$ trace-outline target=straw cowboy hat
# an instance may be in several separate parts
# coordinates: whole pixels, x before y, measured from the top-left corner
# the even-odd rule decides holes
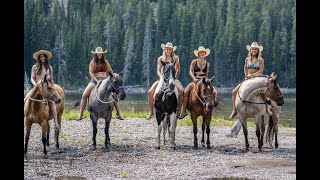
[[[250,47],[248,44],[246,47],[249,52],[251,48],[258,48],[260,53],[263,49],[263,46],[259,46],[257,42],[253,42]]]
[[[100,47],[98,47],[94,50],[96,51],[92,51],[90,52],[94,54],[99,53],[106,53],[107,51],[108,50],[102,51],[104,50]]]
[[[165,44],[161,44],[161,48],[164,50],[166,48],[172,48],[174,52],[177,48],[177,46],[173,46],[171,42],[167,42],[165,46]]]
[[[210,53],[210,49],[208,48],[205,49],[203,46],[201,46],[197,49],[199,50],[194,50],[195,57],[196,55],[198,58],[198,53],[202,51],[206,52],[206,53],[205,57],[209,55]]]
[[[42,50],[38,51],[33,54],[33,58],[36,60],[38,60],[39,55],[44,54],[47,56],[48,60],[52,57],[52,56],[51,52],[45,50]]]

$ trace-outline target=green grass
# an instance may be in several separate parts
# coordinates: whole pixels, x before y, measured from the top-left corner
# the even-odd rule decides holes
[[[227,120],[220,116],[218,117],[212,117],[211,121],[210,126],[233,126],[233,125],[237,119],[231,120],[232,121]],[[79,113],[79,109],[65,109],[65,110],[63,114],[63,118],[66,120],[73,120],[78,119]],[[148,112],[130,112],[122,111],[121,113],[124,119],[125,118],[146,118],[148,114]],[[180,126],[193,126],[190,116],[187,116],[183,119],[178,119],[177,125]],[[255,127],[255,123],[252,119],[247,122],[248,127]],[[83,116],[84,114],[84,118],[89,118],[89,112],[85,109]],[[279,123],[278,127],[281,128],[285,127],[289,127],[289,125],[287,124],[283,124]],[[198,125],[199,127],[202,123],[202,117],[198,117]],[[112,113],[112,118],[116,118],[116,114],[114,110]],[[127,133],[124,130],[123,133]],[[153,119],[155,118],[154,116]]]
[[[124,170],[123,169],[120,173],[120,177],[123,178],[128,178],[128,172]]]

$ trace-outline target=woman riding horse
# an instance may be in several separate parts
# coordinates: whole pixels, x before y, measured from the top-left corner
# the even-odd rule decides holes
[[[199,58],[193,60],[191,63],[189,73],[191,77],[193,80],[193,82],[189,83],[185,90],[184,94],[183,109],[181,116],[180,115],[179,119],[183,119],[184,117],[188,115],[186,108],[188,102],[188,98],[190,93],[192,89],[194,89],[195,84],[204,77],[207,78],[208,78],[208,71],[210,67],[210,64],[204,59],[210,54],[210,50],[209,48],[205,48],[202,46],[201,46],[197,49],[199,50],[194,50],[194,54]],[[214,88],[212,96],[217,97],[217,92],[215,88]],[[218,103],[217,99],[215,99],[215,105],[214,103],[215,107]]]
[[[173,52],[175,51],[177,47],[173,46],[171,42],[167,42],[167,45],[161,44],[161,48],[163,49],[163,55],[158,58],[157,63],[157,74],[160,78],[161,77],[161,73],[162,67],[163,67],[162,62],[169,63],[175,63],[175,72],[176,70],[175,79],[175,83],[177,88],[179,92],[178,104],[177,111],[177,117],[179,117],[182,104],[183,101],[184,91],[183,87],[181,83],[178,79],[178,77],[180,73],[180,66],[179,57]],[[154,102],[154,95],[159,82],[159,80],[157,80],[151,87],[149,91],[148,92],[149,114],[147,118],[147,120],[151,119],[152,116],[154,116],[153,108]]]
[[[78,120],[84,119],[83,118],[83,112],[86,106],[87,102],[87,98],[89,97],[90,93],[95,86],[97,85],[97,81],[100,80],[105,79],[107,76],[107,72],[113,74],[113,71],[108,61],[103,54],[107,52],[107,51],[108,50],[104,51],[101,47],[97,47],[95,50],[90,52],[94,55],[89,65],[89,74],[91,78],[91,80],[84,91],[82,97],[80,105],[80,111]],[[121,120],[124,120],[120,113],[120,108],[119,106],[118,99],[114,93],[113,92],[113,96],[116,101],[115,102],[115,106],[117,113],[117,118]]]
[[[245,78],[246,79],[248,79],[254,77],[263,76],[264,64],[264,59],[261,57],[262,55],[263,46],[259,46],[257,42],[253,42],[250,47],[248,44],[246,47],[248,51],[248,56],[245,60],[244,70]],[[231,120],[236,114],[237,116],[237,110],[235,104],[235,102],[236,96],[239,90],[241,83],[232,91],[232,101],[233,109],[231,114],[228,120]],[[269,98],[263,93],[261,95],[263,99],[266,103],[265,104],[266,108],[266,112],[271,116],[273,115],[269,108],[268,109],[268,104],[272,104]]]

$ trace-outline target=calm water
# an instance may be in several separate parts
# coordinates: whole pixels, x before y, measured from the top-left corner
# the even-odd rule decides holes
[[[280,119],[279,123],[292,127],[296,127],[296,94],[294,93],[291,93],[287,94],[283,94],[284,98],[284,104],[282,107],[280,115]],[[127,94],[127,96],[125,100],[120,101],[120,105],[122,110],[124,111],[137,112],[147,112],[149,111],[148,106],[147,94]],[[225,117],[223,118],[227,119],[231,113],[232,109],[232,105],[231,94],[220,94],[218,99],[221,103],[222,101],[223,106],[221,106],[221,110],[214,110],[214,114],[217,116]],[[66,104],[68,107],[68,104],[73,103],[77,101],[80,101],[81,97],[82,94],[66,94]],[[250,118],[249,121],[253,120],[254,119]]]

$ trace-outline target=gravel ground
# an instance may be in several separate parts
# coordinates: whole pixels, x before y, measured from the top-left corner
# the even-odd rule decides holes
[[[296,179],[296,129],[290,128],[279,128],[278,142],[280,147],[274,150],[265,143],[262,152],[257,152],[257,139],[255,135],[255,128],[249,128],[249,141],[250,147],[248,152],[244,152],[245,146],[242,129],[237,138],[229,138],[224,135],[229,133],[231,127],[211,127],[210,137],[212,149],[209,150],[201,146],[201,128],[198,127],[199,150],[193,150],[193,136],[192,127],[184,126],[178,126],[176,130],[176,139],[177,149],[173,150],[169,146],[161,146],[160,150],[156,149],[157,126],[155,118],[148,121],[142,118],[128,118],[123,121],[112,119],[110,130],[111,147],[109,151],[104,151],[104,120],[98,120],[97,149],[94,151],[90,149],[92,134],[91,120],[87,119],[80,121],[62,121],[59,150],[55,149],[53,135],[53,124],[51,120],[50,145],[47,158],[44,158],[42,151],[41,130],[39,125],[33,124],[30,136],[28,152],[24,160],[24,179],[120,179],[124,178],[131,179],[231,179],[270,179],[277,180]]]

